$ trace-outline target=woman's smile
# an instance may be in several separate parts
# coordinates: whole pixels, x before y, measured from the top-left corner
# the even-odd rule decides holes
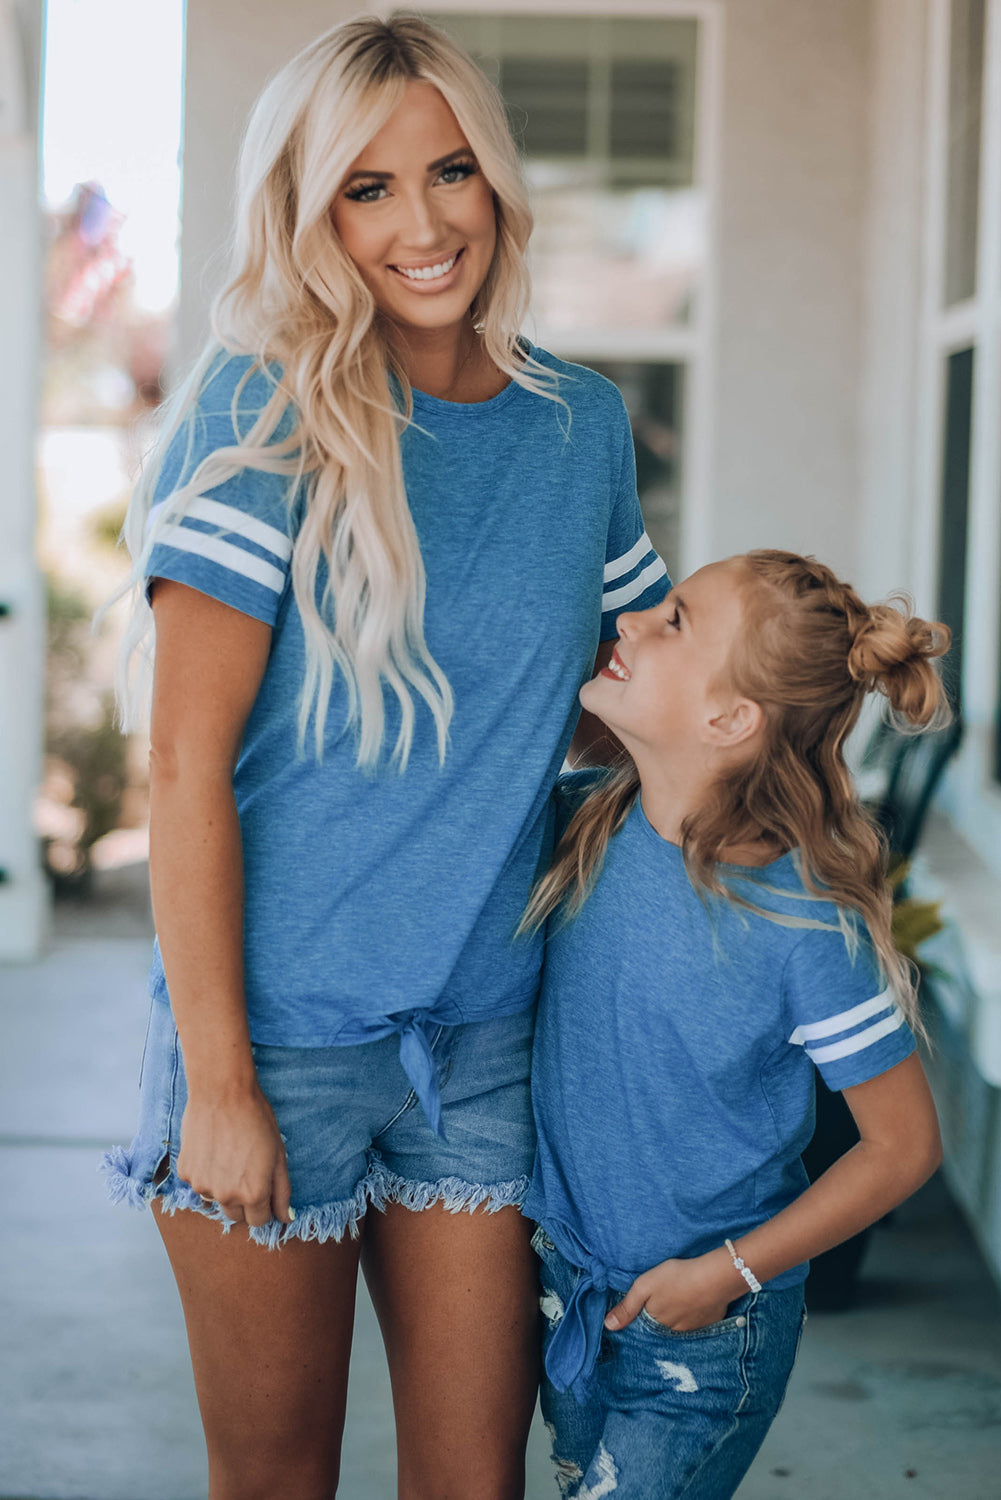
[[[400,262],[389,265],[388,269],[402,278],[414,291],[424,295],[451,288],[460,277],[465,246],[444,254],[406,263]]]

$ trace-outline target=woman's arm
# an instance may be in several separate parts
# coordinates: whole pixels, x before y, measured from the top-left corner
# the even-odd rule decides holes
[[[843,1091],[862,1138],[786,1209],[734,1242],[735,1249],[761,1284],[834,1246],[876,1221],[916,1191],[939,1165],[942,1152],[936,1112],[925,1075],[915,1053],[887,1072]],[[666,1261],[641,1275],[605,1321],[609,1327],[624,1327],[644,1308],[667,1327],[687,1332],[723,1318],[727,1305],[749,1289],[724,1246],[698,1257]]]
[[[257,695],[270,649],[271,627],[185,585],[161,578],[152,585],[156,641],[150,760],[150,869],[154,916],[189,1088],[177,1171],[197,1192],[218,1202],[230,1218],[259,1226],[274,1216],[289,1220],[289,1187],[283,1146],[271,1109],[258,1086],[250,1045],[243,982],[243,878],[241,840],[232,780],[245,723]]]

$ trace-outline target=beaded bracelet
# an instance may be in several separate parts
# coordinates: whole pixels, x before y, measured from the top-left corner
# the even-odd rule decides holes
[[[737,1269],[749,1287],[751,1291],[756,1293],[762,1290],[761,1285],[754,1274],[746,1264],[742,1257],[737,1255],[733,1242],[727,1238],[724,1243],[729,1253],[735,1268]]]

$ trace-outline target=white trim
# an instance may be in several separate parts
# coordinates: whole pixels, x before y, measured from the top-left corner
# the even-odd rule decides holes
[[[603,581],[607,583],[629,571],[649,552],[654,550],[645,530],[639,539],[630,550],[618,558],[607,563],[604,568],[603,575]]]
[[[924,284],[922,292],[920,376],[915,427],[917,458],[915,469],[914,583],[918,610],[934,613],[936,601],[938,538],[942,444],[943,383],[941,370],[942,356],[933,335],[943,300],[946,169],[945,147],[948,115],[949,0],[929,0],[926,47],[927,69],[926,83],[927,115],[925,166]]]
[[[980,169],[980,211],[978,249],[979,287],[977,342],[974,369],[966,589],[963,702],[965,715],[971,724],[991,724],[997,707],[999,614],[998,593],[1001,586],[1001,453],[999,449],[999,414],[1001,410],[1001,198],[994,179],[1001,159],[1001,4],[988,5],[985,21],[985,56]]]
[[[666,563],[659,556],[628,584],[617,590],[607,591],[602,595],[602,614],[612,610],[631,602],[642,594],[646,588],[667,573]]]
[[[814,1049],[807,1048],[807,1054],[816,1065],[831,1062],[858,1052],[867,1048],[899,1028],[906,1021],[902,1012],[897,1006],[893,1013],[882,1021],[860,1033],[824,1048]]]
[[[695,327],[679,325],[647,328],[551,328],[543,323],[537,323],[533,342],[565,359],[578,362],[589,360],[626,360],[658,362],[688,362],[699,357],[704,341],[701,330]]]
[[[549,16],[592,16],[623,18],[691,18],[702,20],[719,14],[722,0],[615,0],[614,8],[607,0],[434,0],[423,8],[430,12],[457,12],[529,15],[536,19]],[[379,9],[387,12],[398,7],[384,4]]]
[[[288,562],[292,555],[292,541],[284,532],[227,504],[200,495],[182,508],[176,519],[180,525],[189,517],[204,521],[232,534],[238,534],[267,550],[284,562]],[[151,530],[166,506],[170,504],[169,498],[151,508],[147,521],[147,533]]]
[[[203,532],[177,527],[158,544],[194,554],[250,579],[279,594],[283,592],[286,580],[285,574],[268,562],[222,539]]]
[[[888,988],[879,995],[846,1011],[818,1022],[805,1024],[797,1027],[787,1040],[792,1044],[801,1045],[805,1042],[836,1034],[847,1030],[894,1004],[892,993]]]

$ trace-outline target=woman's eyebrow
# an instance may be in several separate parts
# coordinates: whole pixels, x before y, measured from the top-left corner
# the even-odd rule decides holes
[[[470,147],[462,147],[429,163],[426,169],[429,173],[440,169],[457,158],[470,157],[472,153]],[[349,174],[345,182],[349,183],[355,179],[362,178],[371,180],[388,181],[394,180],[396,174],[383,171],[358,169]]]

